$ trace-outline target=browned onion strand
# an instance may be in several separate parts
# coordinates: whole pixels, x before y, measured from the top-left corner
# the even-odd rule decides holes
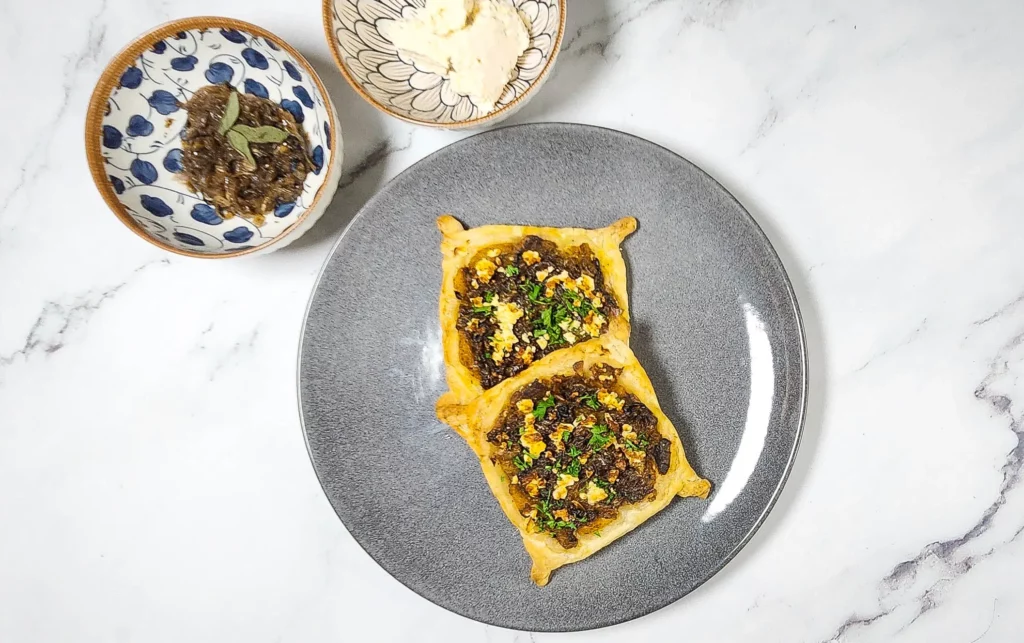
[[[213,205],[220,216],[226,219],[239,216],[261,226],[265,219],[265,215],[281,204],[294,202],[302,193],[304,181],[313,166],[308,154],[309,143],[304,131],[299,127],[291,113],[268,100],[249,95],[239,94],[239,115],[236,123],[253,127],[272,125],[288,132],[288,138],[280,143],[250,143],[250,151],[257,165],[254,169],[218,130],[232,88],[226,84],[202,87],[186,104],[188,119],[182,136],[183,158],[183,176],[189,188]]]

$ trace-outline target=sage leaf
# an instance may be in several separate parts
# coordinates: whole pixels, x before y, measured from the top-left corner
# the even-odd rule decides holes
[[[240,110],[238,93],[231,89],[227,102],[224,115],[223,115],[218,128],[218,131],[221,135],[225,135],[237,121]]]
[[[232,147],[244,156],[247,160],[253,170],[257,165],[253,157],[247,139],[239,132],[233,129],[226,132],[227,138]]]
[[[239,132],[251,143],[279,143],[285,141],[289,135],[287,131],[271,126],[264,126],[254,127],[238,124],[233,127],[234,130]]]

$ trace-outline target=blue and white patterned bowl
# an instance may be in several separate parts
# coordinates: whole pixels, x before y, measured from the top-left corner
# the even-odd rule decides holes
[[[324,212],[336,189],[342,162],[342,142],[336,112],[320,79],[302,56],[282,40],[255,25],[220,17],[197,17],[167,23],[142,36],[119,53],[103,72],[90,101],[86,126],[86,153],[95,184],[112,210],[126,225],[145,239],[169,251],[194,257],[219,258],[266,252],[285,246],[311,227]],[[295,203],[279,205],[260,227],[239,217],[222,220],[211,205],[189,190],[181,176],[181,133],[188,116],[181,106],[201,86],[228,82],[239,91],[273,100],[292,113],[309,138],[315,170],[306,177],[303,192]]]

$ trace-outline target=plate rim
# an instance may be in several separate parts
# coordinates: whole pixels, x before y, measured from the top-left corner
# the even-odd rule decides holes
[[[325,498],[341,524],[355,542],[386,574],[419,597],[434,606],[471,621],[515,631],[546,633],[560,633],[592,631],[626,623],[648,616],[679,601],[711,580],[744,549],[763,525],[779,499],[792,473],[805,429],[809,394],[809,368],[805,322],[789,273],[777,250],[764,229],[736,196],[711,174],[679,153],[643,137],[604,126],[560,121],[548,121],[508,125],[477,133],[448,144],[415,161],[378,188],[346,225],[326,256],[312,285],[304,313],[298,341],[296,365],[296,397],[300,428],[310,463]],[[361,544],[345,523],[328,494],[311,449],[302,402],[302,361],[310,312],[328,265],[353,226],[393,183],[420,164],[452,148],[466,144],[469,140],[509,129],[559,127],[597,130],[603,133],[629,138],[655,147],[677,158],[719,187],[733,204],[739,209],[763,240],[772,258],[778,263],[798,332],[799,363],[802,370],[799,388],[800,400],[794,438],[781,476],[763,510],[737,544],[707,574],[674,598],[657,602],[633,616],[618,620],[602,621],[590,627],[542,628],[523,630],[465,613],[433,601],[395,575]]]

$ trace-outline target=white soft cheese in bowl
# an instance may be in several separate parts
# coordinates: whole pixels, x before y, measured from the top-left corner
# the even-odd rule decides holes
[[[493,110],[506,85],[511,79],[519,57],[529,47],[529,34],[523,19],[514,7],[495,0],[428,0],[425,7],[412,15],[392,23],[383,33],[398,48],[408,53],[421,69],[439,74],[448,79],[454,92],[468,96],[485,114]]]

